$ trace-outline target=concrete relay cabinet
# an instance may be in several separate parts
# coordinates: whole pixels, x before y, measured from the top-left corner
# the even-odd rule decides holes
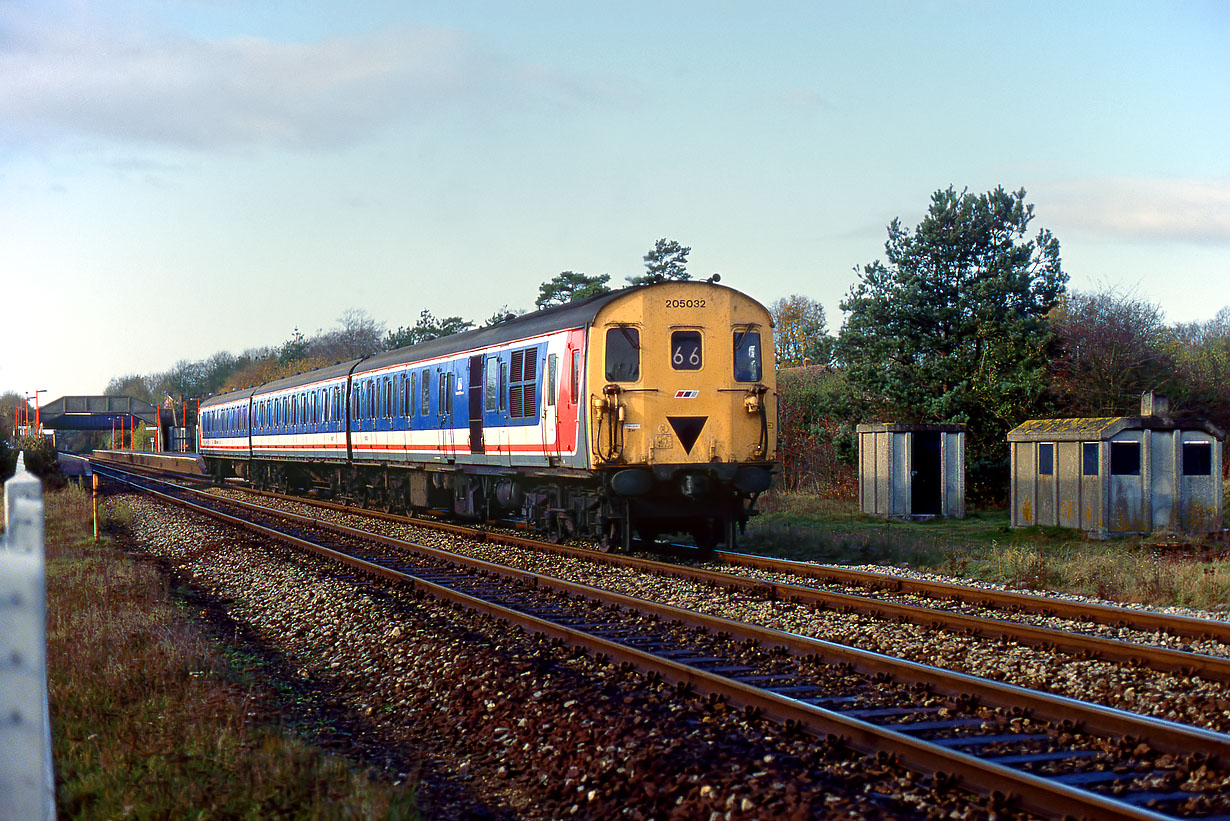
[[[1123,534],[1171,533],[1198,534],[1222,530],[1222,468],[1224,432],[1203,419],[1171,417],[1165,397],[1145,394],[1140,416],[1029,420],[1008,433],[1012,470],[1012,525],[1016,528],[1035,525],[1077,528],[1099,538]]]
[[[964,463],[965,429],[963,425],[942,424],[889,423],[885,424],[860,424],[857,428],[859,460],[859,490],[861,509],[865,514],[888,518],[913,519],[938,517],[963,518],[965,510],[964,491]]]

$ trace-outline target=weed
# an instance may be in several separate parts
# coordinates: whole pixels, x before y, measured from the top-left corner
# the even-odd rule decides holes
[[[1142,537],[1090,541],[1080,531],[1051,527],[1012,528],[1007,509],[972,509],[963,520],[938,518],[923,522],[883,520],[863,515],[852,501],[820,499],[808,494],[775,491],[762,498],[762,515],[753,519],[740,548],[752,552],[823,563],[898,565],[902,564],[951,576],[990,581],[1027,589],[1049,589],[1074,592],[1111,600],[1223,610],[1230,609],[1230,563],[1218,545],[1189,544],[1161,549]]]
[[[68,817],[209,817],[214,818],[297,817],[302,818],[415,817],[413,789],[376,782],[353,770],[347,762],[300,741],[253,706],[253,700],[275,697],[262,687],[258,659],[239,653],[221,653],[202,633],[154,566],[128,558],[108,541],[93,543],[90,495],[69,489],[47,495],[47,549],[48,675],[59,814]]]

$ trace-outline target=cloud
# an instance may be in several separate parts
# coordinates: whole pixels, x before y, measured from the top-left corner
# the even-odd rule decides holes
[[[253,36],[211,40],[188,35],[16,19],[0,12],[0,140],[24,142],[84,137],[202,149],[232,149],[268,145],[302,148],[326,148],[350,144],[380,127],[400,119],[427,116],[459,102],[489,101],[493,104],[538,96],[552,101],[587,94],[586,88],[574,88],[553,73],[506,65],[497,57],[484,53],[473,39],[456,30],[427,27],[399,27],[360,37],[336,38],[308,44],[280,43]]]
[[[1031,188],[1032,199],[1038,204],[1039,222],[1048,226],[1061,223],[1096,234],[1120,239],[1163,240],[1219,244],[1230,243],[1230,179],[1206,180],[1146,179],[1103,179],[1074,181],[1050,186],[1035,186]]]

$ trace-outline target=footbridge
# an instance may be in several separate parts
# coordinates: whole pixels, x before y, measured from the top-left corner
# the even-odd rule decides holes
[[[195,438],[196,408],[182,402],[178,408],[172,401],[162,408],[130,396],[105,396],[64,396],[40,408],[41,427],[54,430],[105,431],[131,428],[141,423],[157,431],[157,451],[186,451],[191,449]]]

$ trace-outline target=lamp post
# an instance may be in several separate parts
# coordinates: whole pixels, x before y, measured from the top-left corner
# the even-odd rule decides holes
[[[30,406],[31,400],[36,398],[35,394],[26,393],[22,408],[23,410],[23,423],[22,427],[25,436],[29,437],[33,435],[32,418],[30,412]]]
[[[41,434],[41,418],[39,405],[38,394],[48,391],[45,389],[39,389],[34,392],[35,406],[36,413],[35,416],[35,435],[37,439]]]

